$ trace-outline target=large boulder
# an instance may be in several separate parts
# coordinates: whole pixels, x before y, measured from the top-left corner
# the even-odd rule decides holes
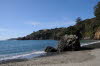
[[[57,52],[57,49],[54,48],[50,46],[48,46],[45,50],[45,52]]]
[[[80,40],[79,42],[80,39],[75,35],[65,35],[60,41],[57,47],[57,50],[60,52],[62,52],[70,50],[79,50],[80,48]]]

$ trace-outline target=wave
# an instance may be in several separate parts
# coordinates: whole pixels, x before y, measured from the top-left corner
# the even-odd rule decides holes
[[[30,57],[35,57],[40,56],[46,54],[46,52],[42,51],[37,51],[35,52],[28,53],[24,54],[21,54],[19,55],[6,57],[5,55],[5,57],[0,59],[0,61],[10,60],[15,59],[21,59],[22,57],[22,59]]]
[[[100,43],[100,41],[96,41],[96,42],[84,43],[81,44],[81,46],[84,46],[93,44]]]

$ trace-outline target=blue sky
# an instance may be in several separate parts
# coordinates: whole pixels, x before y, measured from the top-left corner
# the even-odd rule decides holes
[[[74,25],[75,24],[75,20],[77,17],[81,17],[83,19],[91,18],[94,17],[94,13],[93,15],[94,9],[93,11],[94,6],[95,6],[99,0],[0,0],[0,40],[2,40],[10,38],[18,37],[27,35],[33,32],[34,31],[36,31],[42,29],[47,29],[59,27],[67,27],[71,25]]]

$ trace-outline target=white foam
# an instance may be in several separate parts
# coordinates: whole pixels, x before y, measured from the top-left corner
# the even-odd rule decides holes
[[[100,41],[96,41],[96,42],[87,43],[81,44],[81,46],[92,45],[90,44],[100,43]]]
[[[9,57],[5,57],[0,59],[2,61],[3,60],[7,60],[16,59],[22,57],[30,56],[31,55],[35,55],[40,56],[41,54],[45,54],[47,52],[41,51],[36,51],[38,52],[33,52],[31,53],[18,55]]]

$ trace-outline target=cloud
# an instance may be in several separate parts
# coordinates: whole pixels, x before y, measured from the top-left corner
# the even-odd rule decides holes
[[[43,27],[43,26],[48,28],[48,27],[52,28],[59,27],[67,27],[75,24],[75,22],[73,21],[68,21],[58,22],[60,21],[52,22],[36,22],[32,21],[34,22],[27,23],[36,27]]]
[[[66,27],[69,26],[74,25],[76,23],[73,21],[66,21],[68,22],[64,21],[66,22],[54,22],[49,25],[52,25],[65,27],[66,25]]]
[[[4,28],[0,28],[0,32],[3,31],[8,31],[8,29]]]
[[[39,22],[32,21],[30,22],[25,23],[27,24],[35,26],[42,24]]]
[[[30,24],[35,25],[40,25],[40,23],[38,22],[33,22]]]
[[[75,21],[70,20],[66,20],[62,19],[63,20],[51,21],[43,21],[45,22],[41,21],[28,21],[25,23],[23,24],[26,24],[28,26],[32,26],[33,30],[36,31],[44,29],[50,29],[63,27],[67,27],[71,26],[75,24]]]
[[[12,38],[22,37],[30,33],[31,32],[26,31],[28,32],[23,31],[19,29],[19,30],[14,29],[10,29],[6,28],[8,29],[4,28],[0,28],[0,40],[4,40]]]

